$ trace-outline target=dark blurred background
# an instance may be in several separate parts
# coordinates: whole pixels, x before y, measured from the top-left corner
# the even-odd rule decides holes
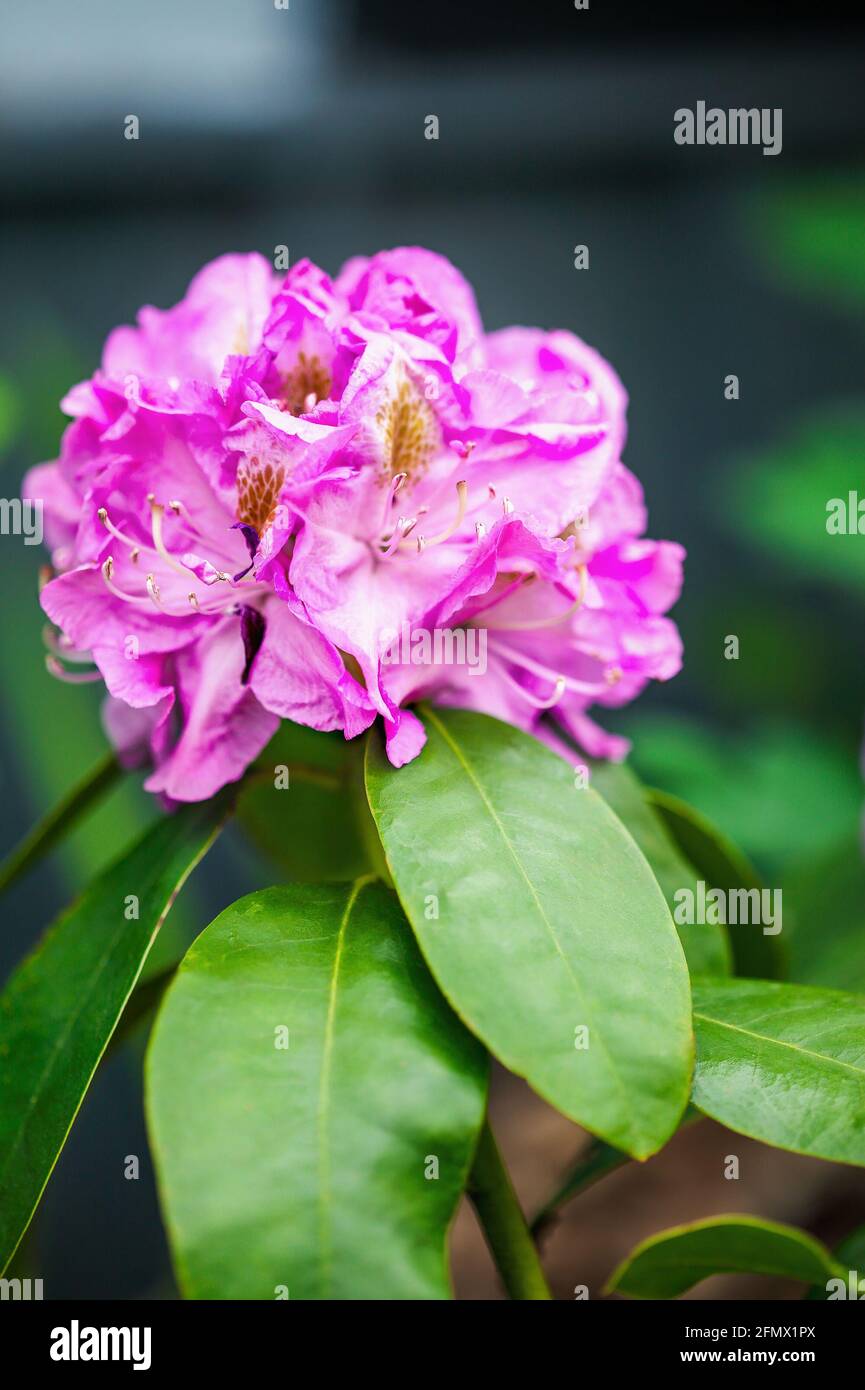
[[[634,737],[634,763],[645,778],[691,799],[744,846],[773,885],[784,885],[793,978],[865,990],[865,887],[860,850],[865,537],[826,536],[826,500],[865,486],[865,211],[863,30],[836,4],[651,5],[594,0],[581,12],[570,1],[409,4],[378,0],[235,0],[84,0],[5,3],[0,36],[0,181],[6,205],[1,234],[0,444],[3,496],[15,497],[25,468],[55,455],[63,422],[56,403],[69,385],[94,370],[106,333],[145,303],[173,304],[201,263],[227,250],[288,248],[334,272],[348,255],[416,241],[449,255],[473,283],[488,328],[518,323],[571,328],[611,359],[631,395],[627,462],[646,486],[651,535],[681,539],[690,553],[677,614],[687,651],[682,675],[605,722]],[[559,1296],[586,1282],[593,1292],[635,1240],[671,1222],[736,1208],[801,1223],[832,1242],[865,1217],[862,1174],[760,1149],[707,1123],[685,1132],[645,1170],[608,1178],[551,1236],[548,1259]],[[87,1101],[21,1257],[56,1298],[173,1296],[140,1114],[140,1038],[103,1069]],[[7,848],[104,750],[95,691],[58,685],[45,673],[36,585],[39,550],[1,536],[2,847]],[[45,868],[10,894],[0,940],[0,974],[6,974],[60,905],[154,814],[136,784],[127,782]],[[539,1202],[583,1141],[578,1131],[508,1078],[496,1077],[495,1116],[526,1205]],[[268,870],[233,832],[198,871],[161,947],[165,960],[234,897],[263,882]],[[673,111],[703,99],[709,106],[783,108],[783,153],[766,158],[759,148],[682,148],[673,142]],[[454,1240],[458,1290],[465,1297],[497,1297],[497,1286],[470,1218],[461,1214]],[[790,1292],[741,1280],[701,1286],[698,1295]],[[740,1182],[722,1180],[724,1154],[743,1155]],[[142,1157],[142,1181],[123,1179],[124,1156]],[[574,269],[575,245],[589,246],[590,270]],[[140,140],[123,138],[127,115],[139,116]],[[725,400],[724,378],[739,376],[740,399]],[[724,660],[727,635],[740,637],[739,660]],[[429,114],[439,117],[440,139],[423,138]]]

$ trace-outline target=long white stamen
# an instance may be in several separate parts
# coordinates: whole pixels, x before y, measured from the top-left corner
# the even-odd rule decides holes
[[[585,597],[587,585],[587,570],[585,564],[577,566],[580,580],[578,596],[575,601],[560,613],[545,618],[527,621],[522,623],[506,624],[487,624],[488,631],[531,631],[554,627],[558,626],[569,618],[582,607]]]
[[[100,520],[110,534],[116,539],[136,552],[138,548],[138,543],[122,533],[111,521],[105,507],[99,507],[97,514]]]
[[[543,679],[555,682],[560,678],[558,673],[541,663],[534,660],[525,653],[514,649],[501,642],[494,630],[488,629],[495,654],[503,657],[512,664],[518,666]],[[600,683],[592,684],[561,675],[567,690],[580,694],[596,695],[601,688]]]
[[[566,678],[560,675],[554,678],[554,687],[550,697],[539,697],[526,690],[522,685],[512,677],[503,664],[499,663],[501,674],[509,686],[515,690],[519,695],[536,709],[543,710],[552,708],[560,702],[567,685]]]
[[[172,556],[166,549],[162,533],[162,525],[165,508],[155,501],[153,494],[149,494],[148,499],[151,512],[151,525],[154,548],[160,556],[170,567],[182,573],[188,573],[183,565]]]
[[[150,601],[143,596],[130,595],[119,589],[112,581],[114,562],[113,557],[109,556],[103,563],[101,569],[103,580],[110,592],[123,601],[134,604],[145,604]]]
[[[467,482],[459,481],[456,486],[458,500],[456,515],[448,527],[433,537],[419,537],[417,541],[418,552],[422,551],[426,546],[437,545],[447,540],[459,530],[465,517],[468,494]]]

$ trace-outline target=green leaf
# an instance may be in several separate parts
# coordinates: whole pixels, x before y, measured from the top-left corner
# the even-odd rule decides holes
[[[330,735],[284,721],[274,738],[257,760],[257,775],[248,778],[239,799],[237,819],[245,832],[293,882],[351,881],[368,868],[353,798],[347,793],[352,752],[341,734]]]
[[[692,1043],[688,1010],[689,989],[686,962],[661,892],[643,856],[616,817],[593,790],[576,786],[570,766],[523,731],[468,711],[425,710],[428,742],[417,759],[399,770],[390,766],[377,737],[367,743],[367,790],[393,879],[433,974],[452,1005],[496,1056],[566,1115],[636,1157],[646,1157],[662,1145],[675,1128],[686,1102]]]
[[[30,1220],[103,1053],[133,989],[152,942],[184,881],[212,843],[229,805],[224,796],[206,804],[191,806],[159,821],[65,913],[13,975],[0,999],[0,1273],[6,1266]]]
[[[839,1269],[828,1250],[819,1242],[795,1228],[747,1216],[732,1215],[703,1220],[669,1229],[639,1244],[613,1274],[606,1288],[637,1298],[656,1299],[674,1298],[712,1275],[728,1273],[759,1273],[811,1283],[836,1274]]]
[[[845,504],[859,477],[851,471],[851,460],[861,458],[865,443],[865,415],[860,404],[841,409],[834,406],[798,419],[777,446],[743,457],[736,468],[723,470],[723,484],[717,483],[718,502],[737,538],[747,540],[763,557],[774,558],[788,571],[800,572],[808,578],[840,584],[861,596],[865,591],[865,547],[856,528],[837,534],[827,529],[830,502],[836,498]]]
[[[827,855],[806,863],[784,883],[784,899],[791,904],[792,928],[790,935],[790,977],[798,982],[865,993],[865,862],[859,826]]]
[[[684,888],[695,894],[697,879],[694,869],[680,851],[651,801],[650,796],[630,769],[620,764],[593,762],[591,766],[591,782],[626,827],[647,859],[672,914],[676,905],[675,894]],[[691,975],[722,975],[731,972],[731,950],[726,928],[715,924],[676,924]]]
[[[847,742],[805,723],[783,719],[764,720],[741,734],[720,734],[685,716],[665,717],[637,712],[628,721],[628,733],[635,743],[631,763],[645,784],[662,787],[697,808],[748,854],[773,873],[834,845],[860,819],[862,796],[861,778]]]
[[[720,979],[695,981],[693,991],[697,1057],[692,1100],[699,1109],[729,1128],[776,1147],[839,1162],[865,1165],[865,998],[834,991],[774,982]]]
[[[865,304],[865,257],[861,254],[865,238],[865,186],[860,175],[833,171],[804,179],[800,176],[782,183],[770,194],[764,189],[751,201],[748,234],[751,245],[757,245],[772,275],[783,277],[796,292],[805,287],[819,294],[822,300],[835,301],[844,311],[861,313]]]
[[[702,814],[677,797],[651,788],[647,793],[649,800],[683,854],[709,889],[719,889],[725,892],[738,889],[763,891],[763,882],[745,855]],[[749,977],[779,979],[786,973],[786,952],[781,942],[781,934],[766,935],[760,924],[737,924],[727,928],[732,949],[735,974]]]
[[[154,1029],[147,1064],[149,1126],[180,1286],[189,1298],[274,1299],[283,1286],[291,1299],[437,1299],[450,1295],[444,1248],[447,1228],[464,1186],[486,1103],[486,1055],[449,1009],[427,972],[395,896],[380,883],[361,878],[353,885],[276,887],[245,897],[221,914],[194,943],[170,989]]]
[[[4,891],[61,840],[114,783],[121,775],[121,769],[114,754],[110,753],[104,756],[80,782],[25,836],[0,865],[0,892]]]
[[[809,1291],[806,1297],[812,1301],[835,1301],[839,1299],[851,1299],[855,1297],[855,1301],[862,1301],[865,1297],[865,1225],[846,1237],[837,1247],[834,1254],[835,1262],[840,1265],[843,1273],[832,1276],[842,1279],[841,1286],[836,1285],[830,1286],[828,1280],[815,1284]]]

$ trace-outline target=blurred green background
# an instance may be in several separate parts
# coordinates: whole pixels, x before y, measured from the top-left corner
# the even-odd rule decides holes
[[[0,350],[0,443],[4,496],[15,497],[25,468],[57,454],[61,394],[95,367],[106,333],[145,303],[173,304],[202,262],[227,250],[288,248],[335,271],[350,254],[416,241],[449,255],[472,281],[488,328],[515,322],[573,329],[613,361],[631,396],[627,462],[646,486],[651,536],[680,539],[689,549],[684,594],[675,612],[685,644],[685,671],[626,710],[597,717],[633,738],[633,765],[646,781],[692,801],[745,849],[773,886],[781,886],[793,979],[865,990],[865,872],[862,861],[865,537],[826,534],[826,501],[865,486],[865,172],[859,164],[865,109],[848,34],[838,24],[819,39],[791,13],[789,31],[759,27],[766,7],[733,7],[720,35],[677,11],[660,41],[634,4],[575,28],[568,8],[528,26],[519,6],[438,6],[425,27],[401,5],[294,0],[288,13],[258,1],[136,7],[88,1],[75,16],[55,1],[6,21],[0,168],[9,205],[0,235],[4,329]],[[135,1049],[118,1055],[91,1096],[51,1185],[35,1236],[54,1296],[150,1296],[170,1289],[150,1176],[133,1195],[121,1177],[124,1153],[146,1154]],[[1,836],[7,849],[105,750],[95,688],[62,686],[46,674],[36,584],[42,553],[7,535],[1,538],[0,697],[3,703]],[[155,810],[132,777],[6,903],[0,969],[5,975],[71,893],[133,837]],[[784,154],[768,160],[757,150],[680,150],[671,139],[673,109],[702,97],[719,105],[784,106]],[[160,948],[166,958],[232,899],[274,873],[233,830],[195,876]],[[141,142],[121,138],[126,113],[141,115]],[[423,140],[426,113],[440,114],[441,141]],[[574,245],[589,245],[591,270],[573,269]],[[726,374],[739,376],[740,400],[724,399]],[[727,636],[739,637],[739,659],[724,659]]]

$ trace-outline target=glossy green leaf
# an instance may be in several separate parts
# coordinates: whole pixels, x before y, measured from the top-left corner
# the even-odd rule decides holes
[[[450,1295],[444,1247],[447,1229],[464,1185],[484,1110],[487,1066],[484,1052],[446,1006],[424,964],[395,896],[381,884],[362,878],[354,885],[276,887],[248,896],[221,914],[193,945],[170,989],[154,1029],[147,1068],[149,1126],[180,1286],[188,1297],[230,1299],[436,1299]]]
[[[647,859],[672,913],[676,906],[675,894],[683,888],[696,893],[697,876],[666,827],[662,818],[648,799],[648,794],[630,769],[620,764],[598,762],[591,765],[591,782],[626,827]],[[676,924],[691,974],[723,975],[730,972],[732,957],[726,928],[718,924]]]
[[[774,1146],[839,1162],[865,1165],[865,998],[840,992],[775,982],[719,979],[694,981],[693,994],[697,1055],[692,1101],[701,1111],[736,1131]]]
[[[665,792],[651,789],[647,793],[650,802],[685,857],[708,888],[727,892],[737,889],[762,891],[763,882],[745,855],[702,814],[682,800]],[[748,977],[776,979],[785,976],[787,955],[782,940],[783,931],[776,934],[765,933],[761,924],[746,923],[727,926],[736,974]]]
[[[734,1215],[709,1219],[671,1228],[639,1244],[613,1274],[608,1284],[608,1291],[616,1291],[636,1298],[655,1299],[674,1298],[712,1275],[728,1273],[757,1273],[812,1283],[832,1276],[839,1270],[829,1251],[819,1242],[795,1228],[747,1216]]]
[[[576,785],[572,768],[536,740],[512,727],[470,711],[424,711],[428,742],[417,759],[399,770],[389,766],[377,736],[369,739],[366,784],[391,874],[434,976],[456,1010],[501,1061],[565,1114],[634,1156],[646,1157],[662,1145],[675,1128],[685,1104],[692,1049],[687,965],[663,897],[644,858],[617,818],[594,791]]]
[[[228,802],[224,796],[206,804],[191,806],[158,821],[133,848],[101,876],[56,923],[12,977],[0,999],[0,1271],[6,1266],[29,1222],[99,1062],[134,987],[153,940],[185,880],[211,844],[225,816]]]
[[[238,801],[237,820],[250,839],[280,868],[284,877],[295,882],[351,881],[369,868],[357,813],[357,799],[351,795],[352,758],[359,755],[340,734],[327,734],[285,721],[256,762],[256,773],[248,778]]]

